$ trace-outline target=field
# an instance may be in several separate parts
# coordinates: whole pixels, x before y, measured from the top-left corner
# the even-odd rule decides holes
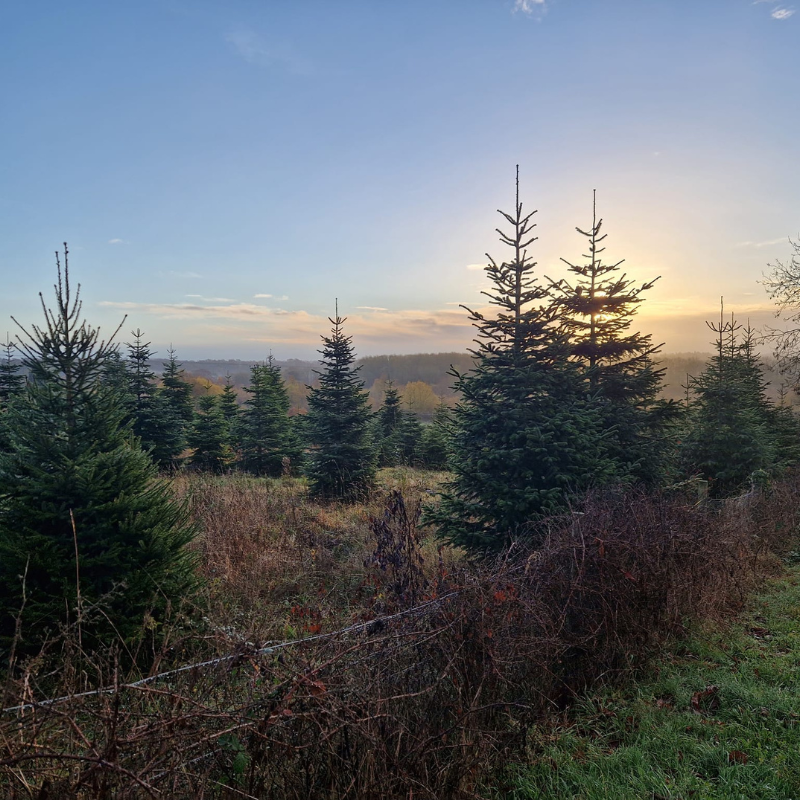
[[[795,481],[776,483],[754,506],[731,513],[697,509],[682,495],[597,494],[564,518],[548,521],[542,546],[533,552],[520,544],[498,561],[478,563],[441,544],[416,521],[419,502],[432,502],[443,475],[396,468],[381,472],[379,488],[367,504],[345,506],[311,503],[301,480],[179,474],[172,483],[197,524],[196,552],[202,589],[198,598],[175,609],[172,623],[162,632],[146,673],[136,671],[119,648],[91,656],[81,652],[72,631],[50,646],[59,668],[51,672],[52,658],[33,659],[19,681],[7,683],[0,735],[5,797],[423,797],[550,796],[553,791],[599,798],[606,784],[624,786],[631,769],[645,776],[629,790],[632,798],[643,787],[664,786],[719,786],[711,772],[690,766],[696,754],[707,765],[725,753],[742,753],[719,773],[774,774],[775,727],[793,719],[778,686],[736,687],[721,675],[735,659],[751,658],[738,643],[694,657],[691,643],[673,658],[697,674],[660,675],[654,688],[627,689],[655,655],[702,624],[709,631],[738,611],[766,575],[781,573],[779,554],[791,550],[797,525]],[[647,730],[657,716],[666,743],[656,743],[664,774],[648,763],[641,741],[623,745],[624,735]],[[697,695],[702,714],[688,713],[702,738],[694,746],[684,740],[684,706],[712,682],[718,689]],[[711,746],[709,738],[733,731],[736,713],[766,728]],[[794,659],[789,628],[774,637],[785,665]],[[108,691],[79,694],[93,685],[106,685]],[[704,713],[719,698],[720,714]],[[769,719],[751,710],[767,707]],[[675,709],[676,721],[661,725]],[[772,620],[761,626],[779,632]]]

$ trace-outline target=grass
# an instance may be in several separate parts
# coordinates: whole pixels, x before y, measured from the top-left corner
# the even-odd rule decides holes
[[[748,611],[725,631],[697,634],[674,649],[655,666],[647,678],[626,688],[595,693],[576,704],[558,726],[539,729],[529,747],[530,764],[511,769],[511,790],[502,796],[516,798],[580,798],[584,800],[639,798],[739,798],[743,800],[800,798],[800,565],[794,564],[748,605]]]
[[[378,590],[375,584],[376,570],[370,563],[376,542],[369,525],[371,517],[382,515],[388,492],[400,488],[408,500],[429,502],[445,474],[408,468],[381,469],[376,490],[366,503],[352,504],[321,503],[310,500],[303,478],[258,478],[242,474],[219,476],[197,473],[181,473],[172,480],[178,497],[185,498],[200,533],[195,545],[200,557],[200,571],[206,587],[205,612],[215,631],[227,631],[234,640],[255,641],[290,639],[343,627],[370,611]],[[438,544],[429,533],[422,548],[426,566],[432,571],[438,562]],[[459,560],[459,552],[448,547],[442,556],[448,561]]]

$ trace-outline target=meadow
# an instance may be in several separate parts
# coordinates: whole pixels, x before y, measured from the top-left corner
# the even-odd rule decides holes
[[[622,734],[642,704],[623,716],[613,703],[633,703],[637,692],[659,692],[668,706],[686,714],[681,677],[663,676],[659,685],[630,690],[661,652],[691,653],[686,634],[711,630],[745,608],[752,591],[783,570],[781,557],[796,547],[796,478],[776,482],[747,507],[699,507],[691,485],[657,495],[611,491],[593,494],[567,514],[547,520],[536,551],[520,542],[493,561],[475,561],[418,526],[419,503],[433,503],[445,474],[398,468],[380,471],[378,488],[366,503],[345,505],[312,501],[303,479],[181,473],[170,479],[175,495],[186,503],[198,532],[193,548],[203,593],[164,623],[147,673],[132,669],[119,642],[103,651],[82,652],[74,627],[48,645],[61,664],[55,672],[45,652],[5,685],[0,733],[3,792],[7,797],[381,797],[602,796],[600,788],[645,772],[646,756],[624,749]],[[693,780],[687,765],[681,787],[712,786],[711,796],[725,797],[726,768]],[[728,749],[751,754],[776,743],[759,737]],[[654,747],[667,731],[652,725]],[[644,796],[636,783],[621,796]],[[602,761],[613,749],[617,760],[607,768]],[[664,753],[688,753],[680,742]],[[735,643],[722,647],[730,664]],[[760,775],[773,769],[765,755]],[[725,709],[733,689],[724,684]],[[797,657],[781,645],[784,660]],[[693,674],[689,688],[706,679]]]

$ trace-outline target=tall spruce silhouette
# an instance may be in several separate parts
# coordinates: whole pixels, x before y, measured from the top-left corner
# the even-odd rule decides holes
[[[0,647],[15,635],[13,618],[20,618],[18,647],[29,653],[64,624],[78,622],[84,648],[101,644],[120,635],[126,640],[140,632],[145,619],[159,619],[170,600],[176,600],[192,583],[191,563],[185,549],[193,530],[184,523],[184,509],[173,500],[168,485],[157,480],[154,466],[129,429],[117,387],[104,380],[104,371],[116,345],[83,319],[79,285],[73,294],[65,243],[63,271],[58,255],[54,310],[49,309],[40,293],[45,324],[21,328],[18,344],[31,379],[8,413],[8,450],[0,456]]]
[[[369,434],[370,416],[368,395],[358,374],[359,368],[353,366],[355,358],[351,337],[344,335],[343,326],[346,319],[339,316],[337,300],[335,318],[328,318],[333,327],[329,337],[322,336],[324,347],[320,352],[323,369],[316,373],[319,377],[319,387],[309,387],[306,434],[311,450],[306,470],[312,495],[322,498],[352,501],[362,499],[372,487],[375,474],[375,455]]]
[[[635,313],[658,278],[638,285],[620,269],[624,261],[604,263],[603,256],[607,234],[602,233],[603,221],[597,217],[596,190],[593,194],[591,227],[587,230],[575,229],[586,241],[588,251],[580,265],[561,258],[568,267],[571,278],[550,283],[560,307],[563,327],[571,342],[571,356],[581,366],[586,386],[597,406],[607,433],[605,445],[611,458],[616,462],[620,478],[653,484],[657,482],[666,467],[669,443],[666,423],[676,417],[677,409],[672,402],[658,400],[658,394],[664,372],[655,365],[654,358],[663,345],[653,345],[652,337],[632,330]]]
[[[614,473],[613,464],[605,457],[601,418],[587,398],[578,365],[570,359],[571,347],[568,336],[560,327],[560,308],[551,295],[551,287],[540,284],[534,273],[536,264],[528,254],[528,247],[535,242],[533,212],[524,215],[519,196],[519,171],[517,167],[515,213],[499,212],[513,230],[508,234],[497,228],[501,242],[512,250],[512,258],[499,264],[490,256],[485,271],[494,288],[484,293],[498,310],[494,317],[465,307],[478,332],[474,351],[474,369],[465,373],[453,372],[461,399],[454,410],[450,465],[454,477],[445,487],[439,507],[429,511],[427,517],[446,539],[477,552],[501,547],[514,537],[532,534],[531,521],[564,508],[570,494],[609,479]]]

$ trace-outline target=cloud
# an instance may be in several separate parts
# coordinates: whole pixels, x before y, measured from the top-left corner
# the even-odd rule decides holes
[[[513,8],[513,13],[521,12],[527,15],[533,15],[535,12],[540,14],[546,11],[546,0],[515,0]]]
[[[272,299],[278,301],[285,301],[289,299],[288,295],[276,296],[271,294],[265,293],[259,293],[252,296],[256,299]]]
[[[130,243],[126,240],[119,238],[113,238],[109,240],[108,239],[108,244],[128,244]]]
[[[201,295],[197,294],[187,294],[186,297],[201,300],[205,302],[230,303],[236,302],[232,298],[216,297],[205,297]]]
[[[772,11],[771,16],[773,19],[780,20],[784,20],[789,18],[795,13],[795,9],[777,8]]]
[[[737,247],[751,247],[760,248],[775,245],[780,243],[784,243],[788,241],[787,237],[783,236],[772,240],[768,240],[759,242],[749,241],[740,242],[735,245]]]
[[[166,273],[158,273],[162,276],[166,275],[172,277],[196,279],[204,277],[198,273],[191,271],[169,271]]]
[[[189,321],[196,331],[198,323],[207,329],[224,330],[234,338],[258,341],[316,346],[320,336],[329,332],[330,322],[324,314],[313,314],[303,310],[289,310],[248,303],[205,305],[197,303],[147,303],[103,301],[99,305],[130,313],[146,314],[170,321]],[[373,346],[386,348],[407,347],[457,349],[469,346],[474,337],[474,331],[468,316],[460,309],[446,308],[433,310],[414,309],[374,313],[373,309],[357,309],[363,313],[343,313],[347,318],[347,334],[353,336],[358,344],[368,348]]]
[[[389,310],[382,307],[362,306],[358,306],[357,309],[360,310],[366,310],[376,312],[385,312]]]
[[[269,44],[253,31],[245,28],[237,28],[225,36],[225,40],[230,44],[238,55],[248,63],[260,67],[281,69],[296,75],[308,75],[314,72],[312,62],[296,53],[289,43]]]
[[[486,264],[470,264],[466,266],[466,270],[475,271],[484,270],[486,266]]]

